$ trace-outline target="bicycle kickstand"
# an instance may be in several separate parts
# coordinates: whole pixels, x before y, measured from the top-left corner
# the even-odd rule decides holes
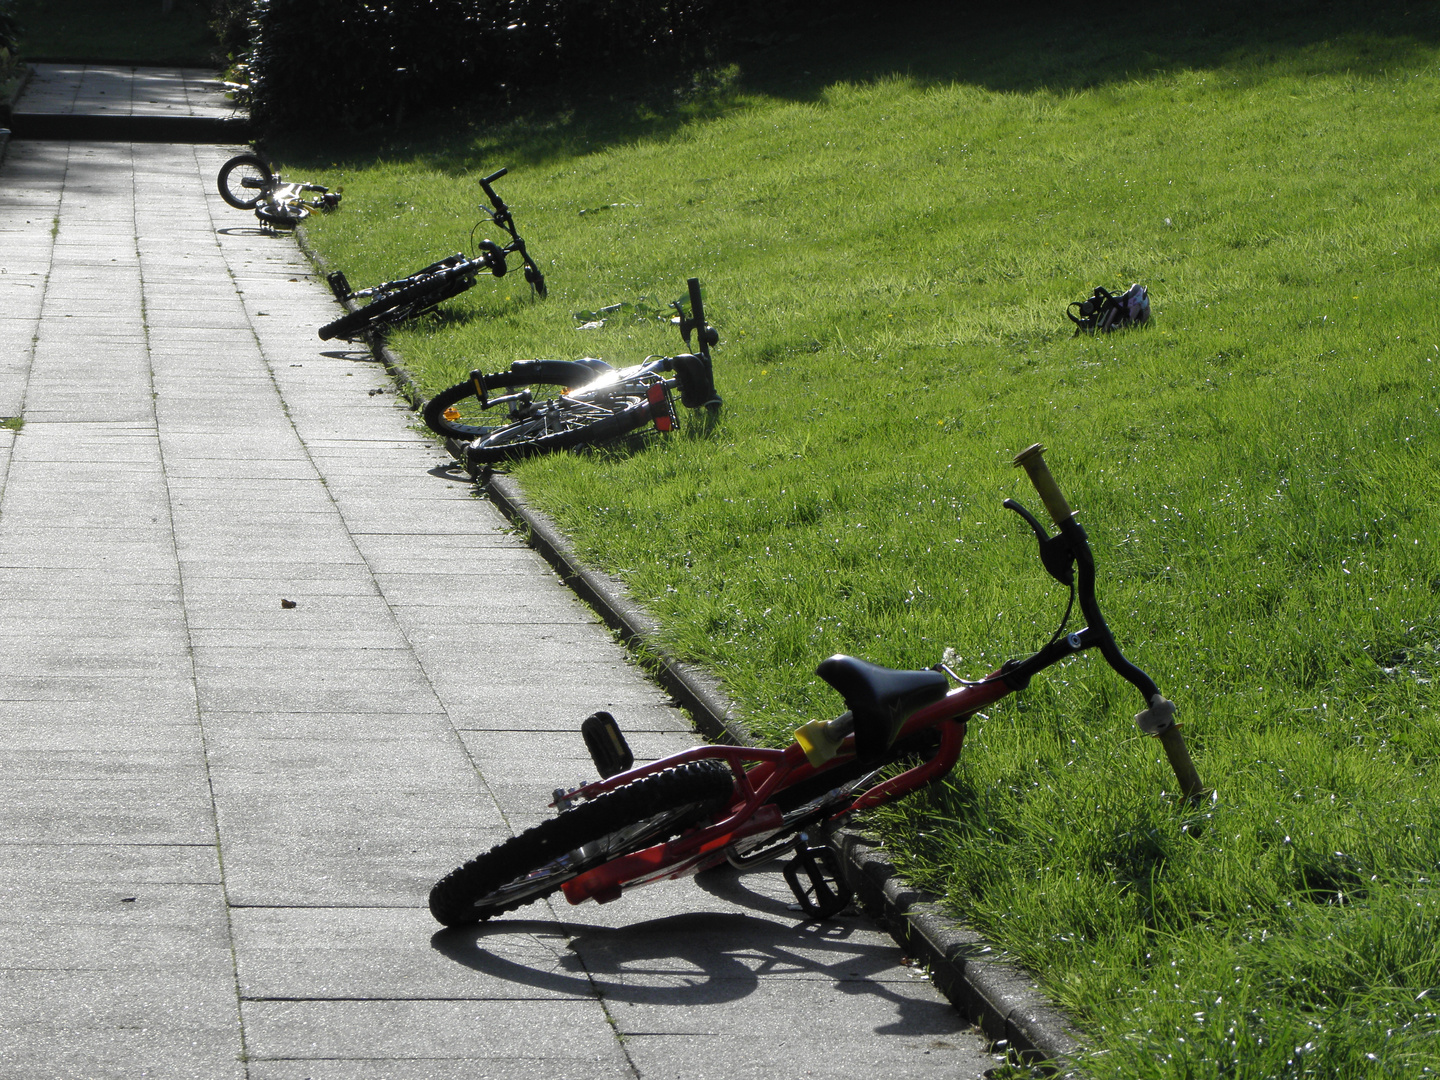
[[[795,856],[785,867],[783,873],[802,910],[816,919],[828,919],[842,911],[853,900],[854,890],[844,879],[838,858],[833,850],[823,843],[813,847],[808,833],[801,832],[794,843]]]

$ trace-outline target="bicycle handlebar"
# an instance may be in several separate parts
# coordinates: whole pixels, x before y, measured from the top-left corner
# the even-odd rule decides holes
[[[1074,519],[1074,513],[1043,459],[1044,447],[1037,443],[1016,454],[1013,464],[1025,470],[1055,524],[1060,530],[1079,569],[1078,591],[1082,610],[1091,624],[1078,635],[1087,647],[1093,642],[1113,669],[1139,690],[1148,707],[1134,718],[1142,732],[1158,737],[1184,794],[1191,802],[1197,802],[1207,794],[1190,757],[1178,724],[1174,720],[1174,704],[1160,694],[1152,679],[1123,656],[1109,631],[1094,595],[1094,563],[1084,531]],[[1042,667],[1051,662],[1048,648],[1033,658]],[[1046,542],[1042,540],[1042,560]],[[1057,535],[1053,542],[1063,542]]]
[[[497,180],[507,174],[509,168],[502,168],[489,176],[481,178],[478,182],[496,210],[495,220],[513,234],[513,227],[509,227],[508,216],[508,209],[503,201],[496,193],[491,185]]]

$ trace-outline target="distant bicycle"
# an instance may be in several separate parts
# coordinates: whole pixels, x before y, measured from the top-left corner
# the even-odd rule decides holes
[[[692,278],[687,281],[690,307],[688,316],[681,301],[675,301],[676,321],[688,349],[694,334],[697,352],[650,357],[640,364],[618,370],[601,360],[588,358],[576,361],[532,360],[515,362],[507,371],[488,375],[473,370],[469,379],[438,393],[422,409],[422,418],[433,431],[447,438],[450,451],[472,471],[501,461],[615,440],[651,422],[659,431],[671,431],[679,426],[671,392],[678,389],[684,407],[717,411],[723,402],[715,390],[710,348],[718,342],[718,333],[706,321],[699,280]]]
[[[523,263],[525,279],[540,298],[547,296],[546,279],[526,249],[507,204],[494,191],[492,183],[507,174],[504,168],[478,181],[495,209],[485,211],[491,220],[508,234],[511,242],[503,246],[489,239],[480,240],[474,259],[458,253],[434,263],[402,279],[384,282],[368,289],[353,290],[342,271],[334,271],[326,278],[338,301],[367,301],[363,306],[320,328],[319,337],[324,340],[335,338],[352,339],[423,314],[473,286],[481,273],[501,278],[509,271],[507,256],[518,253]]]
[[[255,154],[243,154],[232,158],[223,165],[218,175],[219,193],[227,204],[242,210],[253,210],[262,224],[276,228],[293,228],[316,210],[327,211],[337,206],[341,199],[341,194],[319,185],[284,181],[264,158]],[[306,199],[312,194],[318,197]]]

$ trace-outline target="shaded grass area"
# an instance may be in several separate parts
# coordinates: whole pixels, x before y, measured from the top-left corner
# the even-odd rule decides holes
[[[1215,803],[1195,812],[1178,805],[1159,748],[1130,724],[1140,699],[1094,657],[1059,668],[974,722],[962,764],[941,791],[890,812],[883,823],[908,871],[1036,971],[1091,1035],[1095,1076],[1413,1077],[1440,1068],[1437,965],[1436,676],[1440,671],[1440,501],[1436,495],[1440,325],[1434,310],[1436,148],[1427,136],[1440,99],[1440,39],[1434,10],[1273,5],[1192,15],[1161,6],[1094,27],[1061,12],[1016,21],[907,8],[876,21],[842,12],[821,28],[668,87],[508,118],[459,114],[381,145],[278,146],[283,160],[347,191],[343,211],[315,224],[314,242],[357,283],[407,271],[468,244],[479,170],[513,167],[500,185],[551,282],[551,299],[534,303],[514,279],[485,282],[394,342],[429,389],[533,355],[631,362],[679,345],[672,329],[646,318],[581,332],[575,313],[677,297],[697,274],[721,334],[715,380],[727,403],[719,424],[635,448],[537,461],[516,470],[531,496],[662,617],[669,647],[714,669],[768,738],[839,706],[811,669],[832,651],[918,668],[951,647],[975,675],[1043,643],[1065,603],[1002,497],[1036,503],[1008,456],[1039,439],[1096,547],[1102,601],[1125,650],[1174,698]],[[1097,284],[1123,287],[1135,279],[1151,286],[1156,324],[1107,338],[1073,338],[1062,309]]]
[[[23,28],[20,45],[22,59],[32,62],[59,61],[153,65],[208,66],[217,63],[215,39],[208,24],[208,7],[200,0],[176,0],[172,11],[163,13],[161,0],[18,0],[16,11]]]

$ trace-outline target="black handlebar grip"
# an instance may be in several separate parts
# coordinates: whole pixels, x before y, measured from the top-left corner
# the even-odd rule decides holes
[[[490,175],[480,180],[481,186],[487,186],[506,175],[509,168],[503,168]]]
[[[700,346],[703,350],[705,343],[703,339],[705,323],[700,283],[698,278],[691,277],[687,281],[691,310],[691,316],[702,335]]]

